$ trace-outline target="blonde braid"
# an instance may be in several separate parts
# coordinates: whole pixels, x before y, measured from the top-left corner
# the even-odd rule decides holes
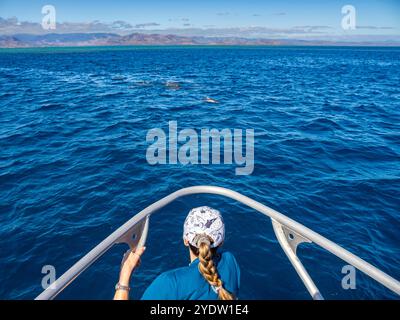
[[[234,300],[234,296],[223,287],[223,282],[219,277],[218,272],[213,260],[213,251],[210,247],[210,241],[205,241],[200,243],[199,248],[199,270],[205,279],[209,284],[217,289],[219,300]]]

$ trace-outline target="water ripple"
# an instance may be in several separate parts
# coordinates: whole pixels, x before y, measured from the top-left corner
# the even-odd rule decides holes
[[[0,190],[0,249],[1,275],[0,298],[32,299],[41,291],[41,267],[46,264],[55,265],[58,275],[134,214],[163,196],[182,187],[201,184],[212,184],[231,188],[279,210],[357,254],[399,279],[400,251],[399,247],[400,135],[400,53],[399,49],[287,48],[133,48],[124,50],[52,51],[24,52],[1,51],[0,56]],[[181,244],[181,227],[186,213],[192,206],[208,204],[220,208],[225,217],[228,232],[225,246],[235,253],[242,268],[242,298],[306,299],[308,296],[275,239],[269,221],[241,205],[213,196],[196,195],[170,205],[152,218],[148,246],[142,267],[135,275],[133,296],[137,299],[157,273],[187,264],[187,251]],[[251,128],[255,130],[255,170],[251,176],[235,176],[234,166],[224,165],[207,166],[173,165],[150,166],[145,159],[147,130],[156,127],[167,129],[169,120],[177,120],[179,128]],[[343,291],[340,286],[342,263],[313,245],[299,247],[299,252],[322,292],[327,298],[395,298],[392,293],[361,275],[356,290]],[[123,248],[117,248],[106,255],[61,294],[59,298],[111,298]],[[217,100],[218,104],[204,103],[205,96]]]

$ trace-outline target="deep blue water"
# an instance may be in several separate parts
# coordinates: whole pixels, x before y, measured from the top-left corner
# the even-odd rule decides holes
[[[59,275],[134,214],[160,198],[182,187],[204,184],[223,186],[240,192],[276,209],[343,246],[400,280],[400,49],[382,48],[234,48],[157,48],[122,48],[1,50],[0,56],[0,299],[31,299],[41,292],[42,265],[54,265]],[[235,254],[242,270],[241,299],[309,299],[308,294],[277,242],[268,219],[243,206],[216,196],[199,195],[182,199],[170,205],[152,217],[147,249],[141,266],[133,278],[133,298],[139,298],[146,287],[159,272],[188,264],[188,255],[181,241],[182,222],[191,207],[206,204],[220,209],[227,224],[226,248]],[[167,129],[169,120],[177,120],[179,128],[253,128],[255,132],[255,169],[251,176],[235,176],[236,165],[149,165],[145,159],[147,130],[157,127]],[[326,299],[373,298],[399,298],[387,289],[357,272],[357,290],[342,290],[341,285],[343,262],[313,245],[299,246],[298,253]],[[110,251],[60,294],[59,299],[112,299],[122,253],[125,249],[122,245]],[[220,104],[208,104],[203,101],[205,95],[219,100]],[[179,90],[165,85],[170,81],[179,83]]]

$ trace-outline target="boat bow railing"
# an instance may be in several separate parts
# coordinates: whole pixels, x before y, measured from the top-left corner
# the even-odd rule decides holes
[[[313,243],[321,247],[369,276],[392,291],[400,295],[400,282],[359,257],[310,229],[290,218],[250,198],[232,190],[215,186],[193,186],[176,191],[145,208],[111,234],[77,262],[38,296],[36,300],[48,300],[53,299],[65,288],[107,251],[117,243],[127,243],[132,251],[145,244],[148,232],[150,215],[181,197],[196,194],[211,194],[220,195],[237,201],[265,215],[271,219],[275,234],[282,248],[313,299],[318,300],[324,299],[296,253],[297,246],[303,242]]]

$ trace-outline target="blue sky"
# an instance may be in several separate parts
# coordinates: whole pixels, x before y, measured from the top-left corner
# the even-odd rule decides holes
[[[221,29],[260,27],[270,31],[275,29],[283,31],[299,27],[327,27],[324,32],[310,32],[317,36],[321,33],[341,35],[342,31],[340,25],[342,16],[341,9],[343,5],[350,4],[357,9],[357,24],[360,28],[352,33],[364,35],[393,35],[400,36],[400,0],[350,0],[346,1],[332,0],[225,0],[120,0],[107,1],[81,0],[0,0],[0,17],[4,18],[17,17],[19,21],[40,22],[42,18],[41,9],[43,5],[50,4],[56,8],[57,16],[57,23],[69,23],[88,23],[94,21],[99,21],[106,24],[115,21],[124,21],[145,30],[180,29],[187,30],[210,28]]]

